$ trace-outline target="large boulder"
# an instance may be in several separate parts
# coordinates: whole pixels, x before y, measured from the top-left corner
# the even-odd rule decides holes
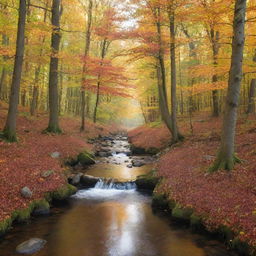
[[[21,193],[22,197],[27,198],[31,198],[33,194],[33,193],[30,189],[29,187],[28,189],[27,185],[25,188],[24,186],[21,190]]]
[[[100,182],[100,178],[99,177],[95,177],[90,175],[85,175],[81,176],[81,181],[80,179],[81,184],[85,186],[86,187],[91,188],[89,187],[94,187],[99,180]]]
[[[91,165],[96,163],[94,159],[94,158],[93,154],[90,153],[86,151],[83,152],[78,155],[78,162],[83,166]]]
[[[47,242],[45,240],[38,238],[32,238],[22,243],[16,247],[16,252],[20,254],[33,254],[37,252],[42,249]]]

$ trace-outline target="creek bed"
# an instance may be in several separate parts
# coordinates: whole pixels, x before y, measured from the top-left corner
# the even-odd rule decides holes
[[[223,245],[215,241],[197,234],[193,234],[187,227],[176,224],[166,217],[154,214],[151,208],[151,196],[140,193],[133,187],[124,190],[103,186],[96,185],[94,189],[80,190],[73,196],[68,201],[67,205],[57,208],[53,208],[50,216],[36,218],[32,218],[29,223],[17,225],[0,241],[0,256],[16,256],[15,247],[24,241],[34,237],[44,238],[47,242],[45,248],[33,255],[40,256],[228,256],[234,254],[227,251]],[[143,174],[149,170],[150,166],[146,165],[139,168],[127,168],[125,163],[115,165],[104,163],[99,163],[87,170],[90,175],[115,178],[126,180],[132,179],[139,174]]]

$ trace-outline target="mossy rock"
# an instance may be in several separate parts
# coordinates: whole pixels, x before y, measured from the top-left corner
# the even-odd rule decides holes
[[[231,243],[231,247],[239,253],[239,255],[243,256],[250,255],[250,249],[249,245],[245,242],[240,240],[239,238],[235,238]]]
[[[36,201],[33,208],[33,214],[36,215],[46,215],[50,213],[50,205],[48,201],[44,199],[42,200]]]
[[[147,190],[153,192],[156,186],[160,180],[161,178],[157,176],[155,170],[153,170],[148,173],[147,174],[138,176],[135,182],[138,190]]]
[[[223,225],[219,227],[215,232],[217,233],[221,240],[229,241],[233,240],[233,239],[235,235],[234,232],[228,227]]]
[[[19,223],[26,222],[30,218],[32,210],[33,209],[30,206],[27,208],[15,210],[12,214],[12,218],[14,222],[15,221]]]
[[[193,213],[193,209],[191,208],[182,208],[181,206],[177,205],[176,205],[174,209],[173,207],[172,213],[172,217],[179,220],[189,221],[190,219],[190,217]]]
[[[55,191],[50,193],[50,195],[53,200],[62,200],[66,199],[77,192],[77,188],[70,184],[68,184]],[[49,197],[48,198],[49,200]]]
[[[132,144],[131,145],[130,147],[132,154],[137,155],[145,155],[147,153],[145,149],[146,148],[139,147]]]
[[[190,226],[193,231],[200,231],[204,230],[204,226],[202,222],[202,218],[193,213],[192,215],[191,213],[190,220]]]
[[[169,210],[169,202],[166,195],[164,194],[154,193],[153,195],[152,202],[152,206],[154,209],[165,210]]]
[[[95,164],[94,155],[90,152],[85,151],[83,152],[82,152],[78,155],[77,160],[80,164],[84,166],[89,165]]]
[[[8,218],[0,222],[0,236],[4,235],[10,228],[12,224],[13,221],[12,218]]]
[[[149,147],[151,148],[146,149],[146,153],[150,154],[151,155],[155,155],[160,152],[160,149],[153,147]]]

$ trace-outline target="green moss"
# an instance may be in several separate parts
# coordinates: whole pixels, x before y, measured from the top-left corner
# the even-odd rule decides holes
[[[229,227],[225,226],[221,225],[223,226],[220,226],[217,230],[217,232],[222,240],[230,241],[231,240],[234,238],[234,233]]]
[[[76,193],[77,190],[78,189],[70,184],[68,184],[55,191],[50,193],[51,198],[57,200],[62,200],[67,198],[75,193]],[[49,199],[49,198],[50,197],[46,198]]]
[[[155,193],[153,194],[152,203],[152,207],[156,209],[164,210],[168,210],[169,208],[169,202],[166,195],[164,194]]]
[[[231,247],[236,250],[239,254],[240,255],[250,255],[250,249],[249,245],[245,242],[240,240],[239,238],[235,238],[231,243]]]
[[[28,208],[15,210],[12,214],[12,219],[18,222],[25,222],[30,218],[32,210],[32,207],[29,206]]]
[[[11,226],[13,220],[11,219],[13,218],[8,218],[0,222],[0,236],[1,236],[6,233],[6,232]]]
[[[193,209],[189,208],[184,208],[180,207],[182,206],[176,205],[174,209],[172,211],[172,217],[179,219],[188,221],[189,219],[190,221],[190,217],[193,213]]]
[[[198,216],[193,213],[190,217],[190,228],[191,226],[192,230],[199,231],[204,229],[204,227],[202,223],[202,218]]]
[[[78,155],[77,160],[79,162],[83,165],[88,165],[95,164],[94,156],[91,152],[85,151],[82,152]]]
[[[143,175],[138,176],[135,182],[137,186],[138,189],[143,189],[153,191],[156,186],[160,180],[160,179],[157,175],[155,170],[152,170],[148,173]]]

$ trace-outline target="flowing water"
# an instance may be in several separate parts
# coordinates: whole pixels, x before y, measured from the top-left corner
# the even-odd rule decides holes
[[[70,198],[69,202],[65,207],[53,208],[51,215],[47,217],[34,218],[27,224],[17,225],[4,237],[0,243],[0,256],[12,256],[16,255],[15,248],[18,244],[32,237],[39,237],[48,241],[44,249],[33,255],[42,256],[226,256],[230,255],[222,245],[217,242],[192,233],[187,228],[176,224],[165,217],[154,214],[151,208],[151,196],[140,193],[136,190],[135,184],[131,182],[122,187],[116,187],[111,182],[105,183],[102,179],[94,188],[80,191]],[[133,175],[133,171],[138,172],[130,168],[126,169],[124,164],[116,165],[116,173],[120,167],[120,173],[126,172],[130,172],[130,174],[121,175],[123,179],[130,179]],[[102,172],[102,165],[100,164],[90,169],[90,174],[97,176]],[[139,173],[142,173],[148,170],[148,166],[142,166]]]

